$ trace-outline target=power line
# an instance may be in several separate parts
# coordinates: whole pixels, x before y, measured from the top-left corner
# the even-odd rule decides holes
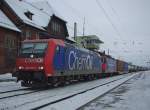
[[[77,17],[78,17],[82,19],[83,22],[85,18],[87,22],[85,23],[89,25],[89,26],[93,31],[97,30],[98,34],[100,35],[104,34],[92,24],[90,22],[83,14],[76,9],[74,8],[64,0],[61,0],[62,3],[67,6],[72,10],[69,11],[73,10],[71,11],[77,15]]]
[[[118,14],[115,9],[111,4],[109,0],[106,0],[109,5],[109,6],[116,17],[118,24],[119,22],[121,27],[123,28],[123,29],[124,30],[124,28],[124,27],[122,27],[124,25],[122,25],[120,17],[119,18]],[[122,31],[124,32],[125,32],[125,31]]]
[[[106,0],[110,7],[115,16],[117,16],[117,19],[120,21],[119,17],[116,11],[110,3],[110,1]]]
[[[109,16],[102,5],[99,0],[95,0],[98,6],[103,12],[105,16],[112,26],[114,30],[115,30],[118,36],[121,37],[121,35],[119,31],[116,27],[115,24],[114,24]]]
[[[98,6],[103,12],[105,16],[111,25],[113,29],[114,29],[118,36],[119,36],[120,40],[125,41],[122,39],[122,35],[121,34],[111,19],[105,10],[105,8],[104,8],[99,0],[95,0]],[[113,7],[112,6],[112,8],[113,10],[116,15],[115,9],[114,11]],[[125,50],[124,46],[123,49],[124,50]]]
[[[123,25],[121,23],[121,21],[116,11],[112,5],[111,4],[109,0],[106,0],[110,7],[112,11],[116,17],[118,21],[121,25],[122,27]],[[139,41],[138,45],[142,45],[144,43],[140,42]],[[143,51],[139,50],[140,53],[143,53]],[[133,45],[135,45],[135,41],[133,41]],[[124,44],[126,45],[128,43],[125,42]],[[124,30],[124,32],[125,32],[125,31]]]

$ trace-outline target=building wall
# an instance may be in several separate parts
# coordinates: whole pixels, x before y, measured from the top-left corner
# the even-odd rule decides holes
[[[20,35],[17,34],[19,33],[9,30],[10,29],[5,29],[0,27],[0,73],[12,72],[15,66],[15,60],[18,53],[18,51],[21,45],[21,41],[28,39],[38,39],[42,37],[43,36],[39,36],[41,32],[42,33],[46,33],[50,36],[55,37],[53,38],[65,39],[68,34],[67,27],[66,28],[66,23],[60,19],[54,16],[53,17],[49,23],[48,27],[46,27],[44,28],[48,30],[47,31],[43,31],[31,26],[24,23],[23,22],[15,13],[9,6],[7,3],[2,0],[0,0],[0,8],[6,15],[21,31]],[[9,44],[14,41],[16,43],[11,44]],[[7,39],[9,41],[10,43],[7,43]],[[14,46],[10,46],[13,45],[14,44]],[[15,48],[12,48],[13,47]]]
[[[8,5],[8,4],[4,2],[0,2],[2,3],[1,6],[2,11],[6,14],[9,19],[22,31],[21,38],[21,40],[32,39],[39,39],[39,33],[42,31],[38,29],[37,29],[34,27],[24,24],[22,21],[15,13]]]
[[[62,21],[56,17],[54,15],[51,20],[47,29],[48,33],[55,38],[62,39],[67,39],[65,38],[69,35],[67,35],[68,33],[67,32],[66,23],[63,21]]]
[[[28,40],[39,39],[39,33],[44,32],[33,27],[26,25],[25,25],[20,28],[21,32],[22,30],[21,37],[22,42],[24,40]]]
[[[15,62],[18,50],[18,47],[20,39],[19,33],[0,27],[0,73],[12,72],[14,70],[15,66]]]
[[[34,27],[28,25],[24,23],[23,22],[15,13],[9,6],[7,3],[3,2],[0,1],[2,3],[0,7],[3,11],[9,18],[11,20],[12,20],[15,25],[21,30],[22,30],[22,40],[27,39],[39,39],[39,33],[44,32],[44,31],[38,29]],[[48,35],[54,38],[63,39],[64,39],[68,36],[67,25],[66,27],[66,22],[65,22],[57,17],[55,16],[53,16],[51,20],[52,21],[49,21],[48,27],[45,27],[46,30],[45,33],[50,34]],[[41,35],[40,39],[42,37]]]

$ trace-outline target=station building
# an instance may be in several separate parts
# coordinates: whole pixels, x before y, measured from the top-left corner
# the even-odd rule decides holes
[[[76,42],[77,42],[79,46],[90,50],[99,50],[100,49],[100,45],[104,43],[104,42],[100,40],[98,36],[94,35],[88,35],[86,36],[78,36],[74,38]]]
[[[20,38],[21,30],[17,28],[14,24],[2,11],[1,9],[0,11],[0,73],[2,73],[11,72],[14,67],[15,62],[18,48],[18,41]]]
[[[22,0],[0,0],[0,72],[3,73],[7,72],[11,72],[14,70],[15,64],[15,60],[22,41],[28,39],[41,39],[52,38],[65,39],[69,37],[65,19],[60,18],[62,17],[57,13],[54,10],[48,2],[38,3],[38,2],[34,4],[29,3]],[[14,66],[10,66],[10,69],[7,69],[8,65],[10,65],[10,64]],[[9,71],[4,71],[4,70],[8,70]]]

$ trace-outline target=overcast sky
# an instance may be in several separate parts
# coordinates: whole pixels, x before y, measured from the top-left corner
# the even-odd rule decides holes
[[[85,16],[85,33],[86,35],[93,34],[97,35],[102,40],[106,43],[102,45],[102,49],[108,50],[109,48],[110,52],[110,53],[113,57],[121,59],[140,65],[147,65],[146,62],[150,61],[150,48],[149,50],[150,44],[150,0],[47,0],[55,9],[67,22],[70,35],[71,36],[73,36],[73,26],[74,22],[77,22],[78,26],[78,35],[82,35],[83,31],[82,32],[84,18]],[[37,2],[37,0],[27,0],[25,1],[33,2]]]

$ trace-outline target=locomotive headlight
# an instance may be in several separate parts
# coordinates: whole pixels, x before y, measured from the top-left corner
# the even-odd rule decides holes
[[[23,69],[23,66],[19,66],[18,68],[19,70]]]
[[[42,70],[45,68],[42,66],[40,66],[39,69]]]

